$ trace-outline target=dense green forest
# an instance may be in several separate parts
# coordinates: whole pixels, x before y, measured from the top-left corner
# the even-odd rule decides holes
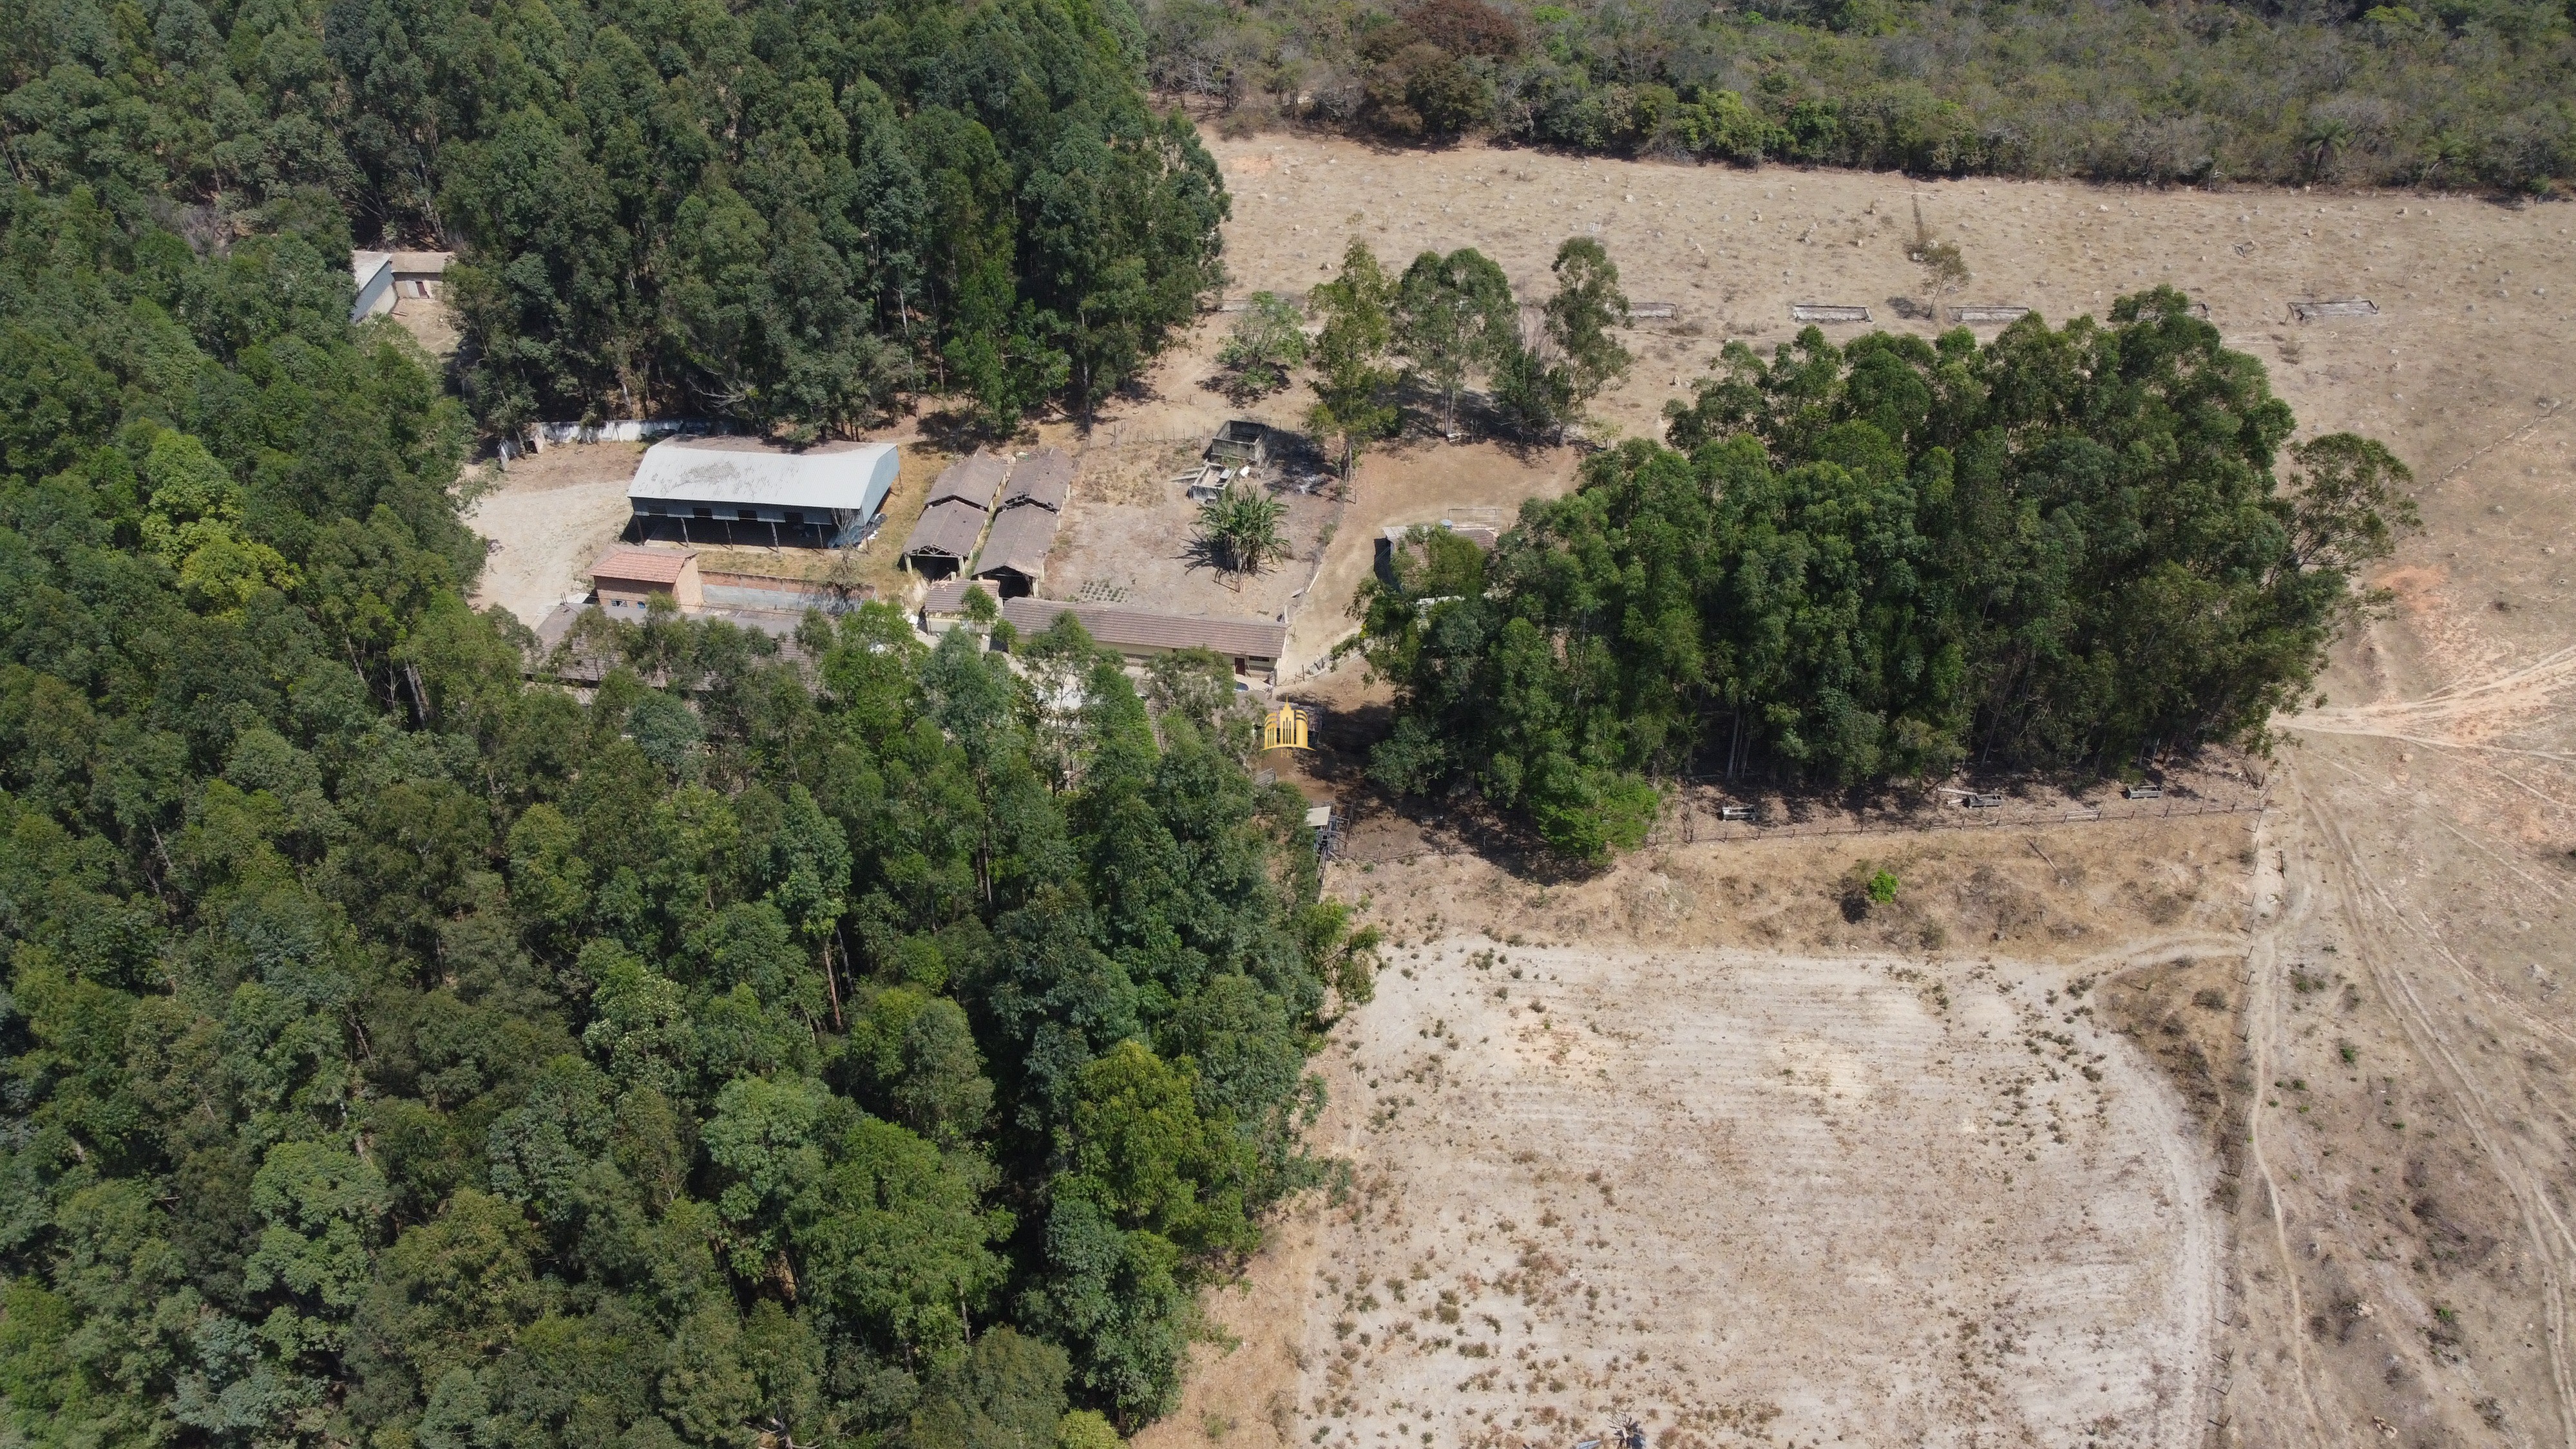
[[[1640,839],[1657,803],[1653,780],[1685,770],[1762,771],[1819,786],[1941,776],[1964,767],[2127,769],[2145,753],[2258,735],[2272,711],[2301,698],[2335,629],[2361,601],[2353,574],[2414,520],[2406,469],[2378,443],[2344,433],[2291,444],[2295,422],[2255,359],[2228,351],[2178,292],[2159,288],[2053,330],[2031,315],[1982,346],[1963,328],[1934,341],[1875,333],[1838,347],[1811,328],[1766,360],[1733,342],[1691,401],[1667,405],[1669,447],[1639,439],[1593,455],[1573,496],[1528,502],[1493,554],[1431,530],[1362,591],[1367,658],[1400,691],[1397,723],[1370,766],[1380,783],[1403,793],[1461,781],[1529,819],[1558,850],[1590,859]]]
[[[1912,0],[1763,0],[1709,5],[1666,0],[1415,0],[1360,5],[1307,0],[1147,0],[1144,17],[1158,86],[1204,98],[1246,125],[1290,117],[1401,140],[1440,140],[1471,132],[1576,150],[1955,173],[1988,172],[2166,183],[2245,181],[2539,189],[2576,177],[2576,10],[2559,0],[2433,0],[2413,6],[2357,0],[2191,0],[2187,3]]]
[[[193,1],[12,0],[0,40],[0,140],[17,184],[53,193],[85,182],[119,215],[150,206],[198,246],[226,243],[277,210],[346,215],[359,244],[462,248],[450,285],[465,336],[464,391],[484,428],[508,433],[531,419],[678,413],[805,437],[864,426],[910,386],[960,395],[996,427],[1055,395],[1084,406],[1123,382],[1215,282],[1224,193],[1191,128],[1147,109],[1136,77],[1143,35],[1126,0],[1026,0],[884,6],[854,0],[642,3],[619,0],[353,0],[201,5]]]
[[[1330,996],[1365,997],[1370,943],[1318,889],[1300,798],[1252,783],[1225,665],[1183,662],[1137,687],[1074,630],[1020,642],[1040,691],[962,631],[928,651],[889,605],[809,621],[793,642],[663,614],[586,636],[613,667],[590,695],[523,681],[525,630],[462,602],[483,550],[455,512],[469,420],[423,355],[390,326],[350,327],[345,223],[327,199],[285,190],[208,234],[155,175],[0,191],[0,1374],[0,1442],[66,1446],[362,1444],[387,1449],[884,1444],[1092,1448],[1171,1404],[1197,1285],[1251,1247],[1262,1207],[1315,1176],[1295,1137],[1319,1096],[1304,1067]]]

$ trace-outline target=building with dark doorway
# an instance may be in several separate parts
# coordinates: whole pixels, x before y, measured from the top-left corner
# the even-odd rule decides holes
[[[932,579],[954,576],[972,557],[983,532],[989,506],[1010,469],[1009,460],[981,449],[942,472],[933,484],[921,515],[903,547],[903,560],[915,572]]]

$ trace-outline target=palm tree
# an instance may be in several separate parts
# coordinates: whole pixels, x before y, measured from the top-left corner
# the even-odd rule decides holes
[[[1280,527],[1287,505],[1250,486],[1229,483],[1215,498],[1202,505],[1197,523],[1204,544],[1234,571],[1258,574],[1266,562],[1284,555],[1288,549]]]
[[[2354,130],[2350,123],[2337,116],[2312,117],[2300,141],[2311,157],[2311,178],[2322,178],[2330,167],[2336,154],[2350,145],[2354,137]]]
[[[2467,168],[2474,159],[2474,149],[2467,140],[2456,131],[2444,130],[2427,143],[2422,153],[2419,178],[2426,183],[2440,183],[2450,171]]]

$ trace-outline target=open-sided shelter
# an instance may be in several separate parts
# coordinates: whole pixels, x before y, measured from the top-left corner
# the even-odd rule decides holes
[[[926,508],[903,546],[903,557],[915,571],[926,577],[941,578],[956,573],[973,555],[987,516],[982,508],[957,498],[936,502]]]
[[[842,548],[858,542],[896,480],[900,460],[893,445],[838,442],[792,450],[747,437],[671,438],[648,449],[628,491],[639,536],[674,533],[684,542],[759,542]]]
[[[1011,465],[1009,460],[979,448],[975,453],[942,471],[931,487],[925,506],[901,552],[907,564],[916,572],[930,578],[945,578],[958,572],[971,559],[982,536],[987,513]]]
[[[1045,563],[1062,518],[1054,508],[1039,506],[1004,507],[996,516],[970,576],[990,582],[998,596],[1011,597],[1031,593],[1043,578]]]

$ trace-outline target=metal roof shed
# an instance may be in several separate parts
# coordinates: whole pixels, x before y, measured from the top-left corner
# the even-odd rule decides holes
[[[838,547],[853,543],[878,512],[900,468],[896,449],[890,444],[827,443],[795,451],[746,437],[668,439],[648,449],[627,491],[641,532],[654,532],[658,520],[675,520],[685,542],[693,526],[732,538],[737,525],[765,526],[770,542],[800,541]]]
[[[369,316],[392,312],[396,303],[394,254],[380,251],[353,251],[351,255],[355,289],[350,316],[352,324],[363,321]]]

